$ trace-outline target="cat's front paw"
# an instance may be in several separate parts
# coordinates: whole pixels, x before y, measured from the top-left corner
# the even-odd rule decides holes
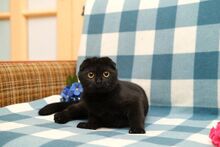
[[[54,119],[55,123],[63,124],[68,122],[70,120],[68,116],[63,112],[57,112],[56,114],[55,112]]]
[[[47,115],[53,114],[54,113],[53,110],[48,109],[48,107],[45,107],[41,108],[38,112],[38,114],[42,116]]]
[[[95,130],[99,128],[100,127],[96,124],[92,124],[87,122],[80,122],[77,126],[77,128],[90,129],[91,129]]]
[[[145,134],[145,130],[142,128],[130,128],[129,133],[132,134]]]

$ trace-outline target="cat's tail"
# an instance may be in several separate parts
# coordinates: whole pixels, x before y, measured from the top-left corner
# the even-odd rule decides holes
[[[39,110],[38,114],[41,115],[48,115],[58,112],[62,111],[66,108],[72,104],[74,103],[68,102],[58,102],[56,103],[52,103],[45,106]]]

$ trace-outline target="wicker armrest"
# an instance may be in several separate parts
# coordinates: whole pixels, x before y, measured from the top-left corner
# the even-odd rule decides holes
[[[50,95],[59,94],[64,86],[66,85],[66,80],[69,75],[75,75],[76,63],[75,61],[37,61],[35,62],[0,62],[0,107],[6,106],[6,105],[30,101],[45,97]]]

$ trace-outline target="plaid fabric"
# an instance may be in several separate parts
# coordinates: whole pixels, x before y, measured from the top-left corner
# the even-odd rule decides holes
[[[121,79],[130,80],[139,84],[145,89],[149,97],[151,105],[149,113],[146,120],[146,134],[140,135],[132,135],[128,134],[128,128],[120,129],[100,129],[95,131],[75,128],[79,121],[73,121],[63,125],[53,123],[53,115],[49,116],[37,116],[38,109],[47,104],[52,102],[59,101],[59,96],[54,96],[28,103],[18,104],[10,106],[0,109],[0,146],[4,146],[8,147],[15,146],[79,146],[84,147],[89,146],[148,146],[152,147],[157,146],[212,146],[208,137],[209,129],[214,126],[219,118],[218,112],[220,106],[219,91],[219,52],[220,0],[108,0],[87,0],[85,11],[85,23],[79,55],[78,66],[86,56],[110,56],[117,64],[119,71],[119,76]]]
[[[182,147],[191,146],[195,147],[206,146],[212,146],[207,134],[212,126],[216,125],[216,121],[211,120],[217,116],[213,115],[198,115],[198,118],[193,118],[191,112],[182,114],[182,108],[173,108],[174,111],[169,111],[169,107],[151,107],[150,110],[149,115],[146,121],[146,134],[138,135],[134,135],[128,134],[128,128],[120,129],[109,129],[103,128],[96,130],[79,129],[75,127],[79,122],[79,120],[70,122],[66,124],[57,124],[53,122],[53,115],[47,116],[38,116],[38,109],[44,106],[48,103],[59,101],[60,96],[55,95],[39,100],[28,103],[17,104],[8,106],[0,109],[0,146],[4,147],[25,146],[37,147],[41,146],[45,147],[50,146],[54,147],[71,146],[89,147],[96,146],[112,146],[110,147],[116,146],[141,147],[148,146],[152,147],[165,146],[178,146]]]
[[[80,47],[78,65],[80,64],[85,57],[94,56],[109,56],[117,63],[120,79],[129,80],[139,84],[144,88],[149,98],[150,104],[156,106],[172,106],[193,107],[193,113],[199,112],[201,107],[210,108],[217,114],[220,107],[220,99],[219,95],[220,91],[219,75],[220,65],[219,61],[220,39],[220,1],[218,0],[126,0],[88,0],[85,9],[85,23],[82,38],[81,49]]]
[[[60,93],[62,88],[66,85],[67,76],[75,74],[75,62],[71,61],[63,61],[47,62],[40,62],[0,62],[0,107],[8,105],[17,103],[30,101],[41,98],[47,96]]]

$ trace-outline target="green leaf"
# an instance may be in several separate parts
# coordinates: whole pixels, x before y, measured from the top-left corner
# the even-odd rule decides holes
[[[70,86],[75,82],[78,82],[78,79],[76,75],[69,75],[67,78],[66,83],[69,87]]]
[[[68,76],[66,82],[66,83],[69,87],[72,83],[71,80],[71,76]]]
[[[73,77],[72,75],[72,79],[73,83],[76,82],[78,82],[78,78],[75,74]]]

